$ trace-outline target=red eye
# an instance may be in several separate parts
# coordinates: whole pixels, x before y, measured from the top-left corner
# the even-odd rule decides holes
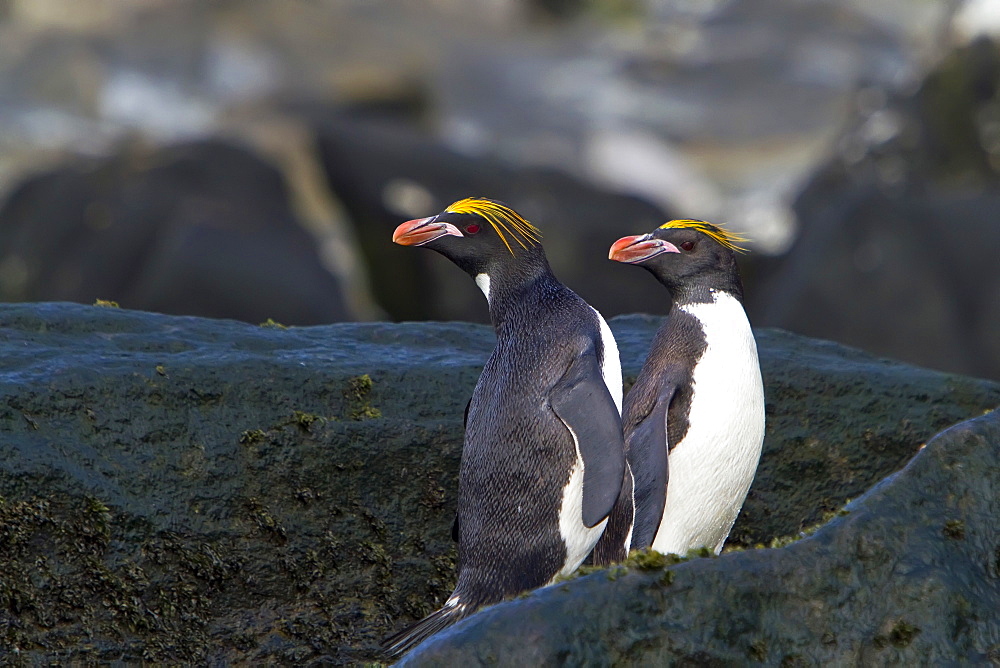
[[[685,241],[680,244],[680,246],[683,250],[687,251],[691,251],[694,247],[694,245],[695,245],[693,241]]]
[[[480,226],[476,224],[470,224],[464,229],[468,234],[473,235],[477,233],[480,229]]]

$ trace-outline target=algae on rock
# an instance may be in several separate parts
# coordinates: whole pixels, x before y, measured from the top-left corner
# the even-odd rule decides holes
[[[4,351],[0,363],[0,567],[9,577],[0,578],[0,644],[26,662],[312,662],[344,664],[375,660],[381,636],[439,606],[454,585],[455,549],[449,533],[454,516],[464,408],[495,339],[489,327],[462,323],[344,324],[286,329],[69,304],[0,305]],[[769,424],[762,463],[730,544],[747,547],[799,533],[904,464],[934,432],[1000,403],[1000,385],[883,361],[841,346],[776,331],[758,330]],[[625,584],[644,572],[658,588],[685,583],[685,569],[715,568],[729,558],[768,559],[768,551],[747,550],[715,559],[697,559],[656,571],[655,557],[559,585],[573,589],[590,577]],[[637,374],[659,318],[632,316],[612,319],[626,377]],[[933,530],[956,549],[979,541],[978,526],[960,512],[949,512]],[[907,612],[877,633],[913,648],[934,635],[926,623]]]

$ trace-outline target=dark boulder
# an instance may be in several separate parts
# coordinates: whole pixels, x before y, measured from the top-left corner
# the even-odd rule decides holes
[[[28,179],[13,190],[0,209],[0,298],[9,301],[73,301],[91,304],[97,299],[114,300],[133,308],[176,314],[232,318],[257,323],[271,318],[290,324],[315,324],[351,319],[336,278],[322,266],[313,239],[296,221],[282,173],[249,150],[218,140],[206,140],[154,150],[127,148],[107,159],[82,159]]]
[[[375,659],[380,637],[440,605],[453,585],[455,552],[451,538],[464,406],[495,339],[489,327],[462,323],[348,324],[289,329],[69,304],[0,305],[0,572],[0,648],[26,662],[292,662],[353,663]],[[758,330],[767,397],[768,425],[763,463],[731,541],[735,547],[788,541],[909,460],[925,441],[942,428],[1000,404],[1000,384],[912,368],[830,343],[770,330]],[[634,379],[659,319],[633,315],[611,321],[621,348],[626,380]],[[765,569],[786,550],[752,550],[684,566],[701,570],[745,558]],[[830,595],[849,599],[870,583],[860,572],[841,581]],[[709,626],[734,615],[725,605],[698,612]],[[969,543],[981,540],[973,518],[957,513],[940,521],[962,520]],[[794,582],[773,581],[773,599],[786,598]],[[882,529],[858,540],[883,541]]]
[[[755,324],[788,329],[811,336],[821,336],[928,367],[983,377],[1000,378],[1000,273],[996,272],[1000,232],[1000,146],[996,130],[1000,125],[1000,45],[983,39],[954,52],[935,69],[912,96],[891,98],[886,106],[860,118],[840,141],[846,150],[822,167],[799,196],[795,208],[803,228],[794,246],[749,295],[749,309]]]

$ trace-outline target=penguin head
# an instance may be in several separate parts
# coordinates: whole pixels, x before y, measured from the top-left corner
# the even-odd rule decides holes
[[[739,244],[747,239],[716,225],[698,220],[672,220],[648,234],[624,237],[614,243],[609,252],[610,260],[641,266],[649,271],[668,288],[676,299],[706,290],[725,290],[742,299],[742,287],[736,262],[736,253],[745,251]]]
[[[539,256],[544,259],[544,254],[540,246],[541,232],[507,205],[496,200],[477,197],[464,199],[454,203],[437,215],[405,222],[398,226],[393,235],[393,241],[400,245],[423,246],[441,253],[472,276],[489,275],[501,266],[536,261]]]

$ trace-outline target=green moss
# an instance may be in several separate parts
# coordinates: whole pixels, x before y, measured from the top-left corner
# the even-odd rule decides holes
[[[688,559],[697,558],[708,558],[717,556],[713,550],[705,546],[691,550],[689,550],[687,555],[686,555]]]
[[[377,659],[380,637],[442,604],[455,585],[455,548],[450,536],[461,447],[461,411],[465,403],[446,394],[461,382],[473,386],[478,370],[464,371],[451,379],[429,375],[448,409],[440,420],[408,417],[399,424],[348,421],[351,411],[368,418],[384,395],[380,375],[332,371],[330,378],[304,375],[290,387],[265,350],[246,370],[177,363],[171,356],[194,348],[171,334],[140,349],[134,366],[91,387],[91,374],[71,374],[64,385],[31,387],[0,416],[9,429],[27,437],[71,445],[67,462],[85,465],[93,451],[111,456],[108,482],[90,480],[91,498],[64,491],[79,482],[77,469],[0,472],[0,648],[17,648],[24,665],[70,664],[241,665],[355,665]],[[126,332],[136,315],[81,307]],[[295,332],[242,331],[250,346]],[[227,340],[212,321],[211,341]],[[344,396],[352,388],[357,405]],[[166,381],[157,366],[177,382]]]
[[[424,493],[419,500],[419,504],[423,507],[428,509],[435,510],[443,508],[447,503],[449,496],[448,490],[438,482],[444,476],[443,472],[436,470],[427,471]]]
[[[260,429],[254,429],[250,430],[245,430],[240,436],[239,443],[245,445],[249,445],[260,442],[266,439],[266,432]]]
[[[326,421],[326,419],[320,416],[305,412],[296,410],[293,413],[292,423],[294,424],[304,431],[309,431],[313,424],[318,422],[321,423]]]
[[[555,579],[556,583],[572,581],[572,580],[599,572],[602,572],[608,567],[588,565],[584,564],[577,568],[577,570],[572,573],[565,575],[558,575]]]
[[[747,648],[747,655],[753,660],[760,662],[766,661],[768,648],[767,642],[762,639],[757,639]]]
[[[947,520],[942,530],[943,534],[947,537],[954,540],[963,540],[965,537],[965,524],[963,520]]]
[[[761,544],[756,544],[755,549],[780,549],[812,535],[835,518],[845,516],[851,513],[844,508],[836,510],[824,512],[820,521],[804,529],[797,534],[773,537],[767,545]],[[726,551],[735,551],[735,548],[731,550],[727,548]]]
[[[352,411],[351,416],[351,420],[361,420],[379,418],[382,416],[380,409],[369,407],[365,407],[357,411]]]
[[[921,629],[901,619],[894,623],[892,629],[886,634],[879,634],[874,637],[873,642],[874,646],[879,649],[883,649],[890,645],[900,649],[907,647],[912,641],[921,631]]]
[[[266,506],[256,497],[252,497],[247,500],[245,505],[250,517],[262,534],[270,537],[280,544],[284,544],[287,540],[287,533],[285,529],[278,520],[274,517]]]
[[[93,305],[98,307],[115,308],[120,308],[118,302],[110,300],[96,299]]]
[[[99,515],[106,516],[110,509],[102,502],[98,499],[91,497],[86,497],[86,508],[90,513]]]
[[[606,576],[609,581],[616,581],[620,577],[625,575],[630,571],[623,565],[617,564],[609,567],[606,571]]]
[[[313,427],[331,421],[337,421],[337,417],[329,418],[306,411],[294,410],[290,416],[271,425],[266,430],[254,429],[243,431],[239,441],[244,444],[256,443],[265,440],[270,435],[272,442],[277,443],[283,439],[279,437],[279,433],[286,427],[292,426],[303,432],[310,432]]]
[[[271,318],[269,318],[265,321],[260,323],[259,326],[262,327],[278,329],[288,329],[288,327],[282,323],[278,322]]]
[[[368,373],[349,379],[347,388],[342,392],[348,403],[347,413],[350,419],[357,421],[381,417],[381,411],[370,404],[370,395],[374,384]]]
[[[98,499],[91,497],[85,497],[83,501],[83,512],[78,528],[78,536],[104,543],[110,538],[111,531],[110,522],[110,508]]]
[[[670,556],[663,554],[651,549],[632,550],[624,565],[634,567],[640,570],[659,570],[673,564]]]
[[[909,645],[915,636],[921,632],[921,629],[900,619],[894,626],[889,635],[889,641],[894,646],[898,648],[903,648]]]
[[[391,568],[392,561],[387,552],[384,545],[378,542],[370,541],[363,541],[361,544],[362,551],[360,556],[367,562],[381,567],[387,569]]]
[[[779,549],[796,542],[807,536],[803,533],[800,534],[788,536],[781,536],[773,538],[766,547],[769,549]]]
[[[231,575],[237,569],[205,544],[178,556],[179,541],[172,546],[170,537],[146,541],[135,551],[111,555],[126,540],[132,540],[116,522],[116,512],[97,497],[64,497],[52,495],[45,499],[33,498],[0,504],[0,567],[5,575],[0,584],[0,610],[11,612],[0,627],[0,646],[28,651],[37,660],[40,647],[46,647],[51,661],[62,651],[70,650],[79,663],[103,663],[123,658],[122,650],[99,639],[143,637],[126,655],[135,661],[179,663],[200,662],[209,647],[204,631],[205,592],[211,591],[210,583],[199,577],[223,570]],[[153,571],[160,571],[163,565],[172,581],[152,586]],[[45,633],[44,645],[39,645],[39,633]],[[201,566],[181,568],[179,562]]]

